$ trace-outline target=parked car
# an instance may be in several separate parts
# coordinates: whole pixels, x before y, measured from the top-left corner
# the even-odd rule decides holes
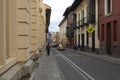
[[[60,44],[57,48],[57,50],[63,50],[64,52],[65,48],[64,46]]]

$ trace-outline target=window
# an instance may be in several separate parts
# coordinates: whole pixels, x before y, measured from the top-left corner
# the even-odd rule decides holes
[[[9,0],[6,0],[6,14],[7,12],[5,19],[6,17],[6,34],[5,32],[6,36],[5,35],[6,39],[6,54],[5,55],[6,59],[14,57],[16,57],[16,42],[17,44],[16,39],[16,16],[14,16],[16,13],[16,9],[15,5],[16,7],[15,3],[13,6],[12,2],[11,4]],[[17,0],[14,0],[14,4],[16,1]],[[10,21],[11,20],[13,21]]]
[[[81,14],[79,12],[79,25],[81,25]]]
[[[73,14],[73,22],[76,22],[77,20],[77,14]]]
[[[78,13],[78,22],[80,19],[80,13]]]
[[[78,21],[77,19],[78,23],[78,27],[80,24],[80,13],[78,13]]]
[[[82,18],[84,18],[84,10],[82,10]]]
[[[87,33],[86,38],[86,44],[88,47],[89,43],[89,34],[87,30],[86,35]]]
[[[112,0],[105,0],[105,15],[109,15],[112,11]]]
[[[78,34],[78,44],[80,48],[80,34]]]
[[[102,37],[103,42],[104,40],[104,34],[105,36],[104,31],[104,24],[102,24],[102,30],[101,28],[102,36],[101,34]]]
[[[113,22],[114,26],[113,25],[114,29],[114,33],[113,31],[114,35],[114,41],[117,41],[117,21],[115,21]]]
[[[10,52],[9,48],[10,44],[9,46],[10,42],[9,43],[10,40],[10,35],[9,37],[10,32],[10,28],[9,21],[10,23],[9,18],[10,17],[9,14],[10,14],[9,9],[9,1],[7,0],[6,3],[7,4],[6,7],[6,14],[7,12],[6,17],[6,58],[9,58],[10,57],[9,50]]]
[[[111,0],[108,0],[107,9],[108,7],[107,12],[108,13],[112,12],[111,11]]]
[[[84,22],[84,10],[82,10],[82,26]]]

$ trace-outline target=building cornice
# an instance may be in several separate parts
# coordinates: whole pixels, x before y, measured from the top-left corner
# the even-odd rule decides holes
[[[83,0],[75,0],[71,6],[67,7],[63,15],[63,16],[67,17],[69,13],[70,13],[76,9],[80,4]]]

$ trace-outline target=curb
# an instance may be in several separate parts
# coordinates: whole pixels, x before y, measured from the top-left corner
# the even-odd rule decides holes
[[[92,53],[85,52],[81,51],[76,51],[77,53],[89,56],[102,60],[113,64],[120,65],[120,58],[116,58],[108,55],[100,55]],[[69,49],[72,51],[75,51],[71,49]]]

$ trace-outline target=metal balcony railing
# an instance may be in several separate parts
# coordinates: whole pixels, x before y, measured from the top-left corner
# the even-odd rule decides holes
[[[92,15],[89,15],[87,21],[89,22],[87,23],[95,24],[95,14],[90,14]]]
[[[82,27],[83,27],[83,26],[88,24],[88,19],[89,18],[85,17],[80,20],[79,21],[79,26]]]

